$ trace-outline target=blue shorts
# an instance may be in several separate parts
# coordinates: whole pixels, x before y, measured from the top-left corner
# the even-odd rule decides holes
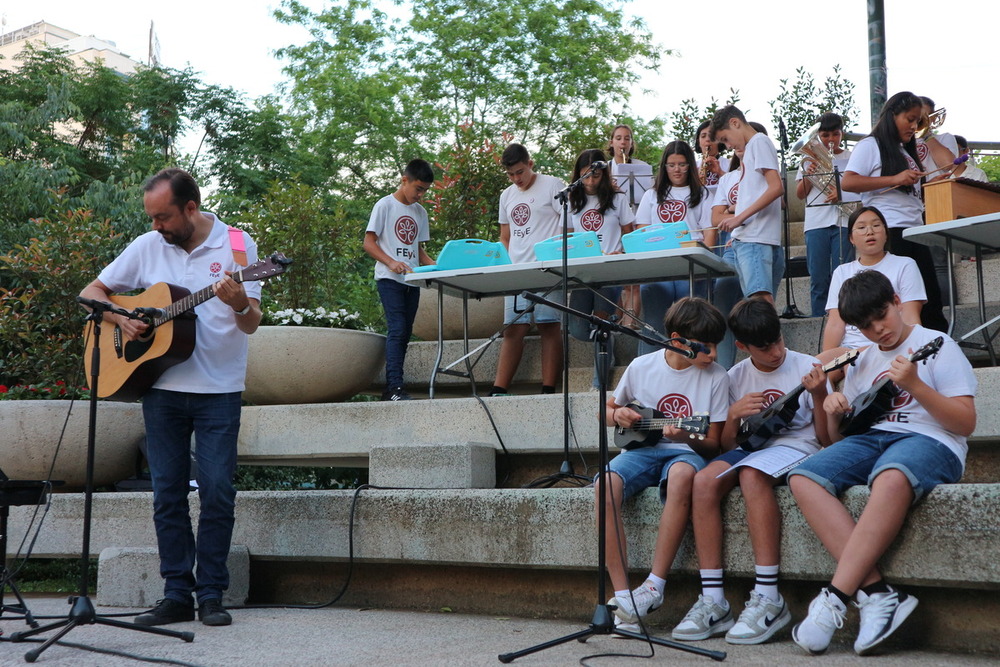
[[[765,292],[775,296],[782,277],[784,273],[784,252],[782,247],[753,242],[744,242],[734,238],[732,245],[735,262],[735,268],[745,298],[760,292]]]
[[[535,304],[520,295],[505,296],[504,324],[532,324],[559,323],[562,319],[562,313],[554,308],[540,304]],[[535,293],[551,301],[562,303],[561,291],[556,290],[547,294],[540,292]],[[531,312],[518,318],[518,316],[534,304],[535,308]]]
[[[623,482],[623,501],[652,486],[658,486],[661,503],[665,502],[667,477],[671,467],[678,463],[685,463],[691,466],[696,472],[702,470],[707,463],[703,457],[690,451],[675,449],[661,449],[653,447],[644,447],[622,452],[609,462],[608,469],[619,476]]]
[[[907,478],[914,490],[914,504],[939,484],[956,482],[961,478],[963,467],[957,456],[944,444],[930,437],[915,433],[901,433],[872,429],[865,433],[852,436],[835,443],[808,458],[788,475],[802,475],[821,485],[832,495],[838,496],[851,486],[865,484],[870,486],[877,476],[888,469],[900,470]]]

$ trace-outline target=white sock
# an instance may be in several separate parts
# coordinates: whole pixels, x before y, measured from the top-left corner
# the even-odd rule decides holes
[[[729,607],[724,595],[723,582],[724,569],[701,569],[700,574],[702,585],[702,594],[710,598],[717,604],[725,608]]]
[[[778,583],[779,565],[755,565],[756,580],[754,590],[763,596],[774,602],[780,601],[780,594],[778,590]]]
[[[662,595],[664,593],[666,580],[651,573],[647,576],[647,580],[652,582],[656,588],[657,592]]]
[[[617,590],[613,593],[615,593],[615,597],[621,600],[630,600],[631,591],[627,589],[624,590]]]

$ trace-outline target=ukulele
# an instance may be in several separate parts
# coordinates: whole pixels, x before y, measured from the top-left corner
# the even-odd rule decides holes
[[[801,384],[773,402],[758,414],[750,416],[742,423],[736,436],[736,443],[745,450],[751,452],[759,450],[772,438],[788,427],[799,408],[799,399],[806,387],[802,384]],[[854,362],[861,350],[853,349],[838,357],[820,368],[825,374]]]
[[[893,399],[901,393],[899,389],[886,374],[876,381],[870,389],[856,397],[852,403],[850,411],[844,414],[839,430],[844,437],[868,431],[883,415],[890,411]],[[909,361],[915,363],[926,359],[936,354],[943,344],[943,337],[937,337],[910,355]]]
[[[673,426],[696,435],[702,441],[709,428],[709,415],[705,413],[700,413],[687,417],[668,418],[655,409],[642,406],[635,403],[631,403],[626,406],[640,414],[640,418],[629,429],[616,425],[614,433],[614,444],[621,449],[626,450],[652,446],[658,443],[663,436],[663,428],[667,426]]]
[[[143,307],[162,309],[163,316],[144,318],[150,327],[136,340],[127,340],[117,323],[109,333],[106,326],[100,341],[101,365],[98,398],[130,402],[140,398],[167,369],[186,360],[193,352],[196,341],[196,333],[194,308],[216,296],[210,285],[192,294],[184,287],[161,282],[134,296],[110,295],[109,301],[127,310]],[[282,274],[292,260],[277,252],[265,259],[232,274],[232,278],[238,283],[261,280]],[[91,377],[91,363],[93,347],[93,321],[87,323],[85,335],[86,347],[85,360],[88,378]]]

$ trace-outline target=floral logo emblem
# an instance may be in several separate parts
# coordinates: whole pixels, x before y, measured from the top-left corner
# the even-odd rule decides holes
[[[768,407],[785,394],[781,391],[776,389],[768,389],[763,392],[763,408],[765,409]]]
[[[411,244],[416,240],[417,234],[417,224],[413,218],[408,216],[402,216],[396,221],[395,228],[395,233],[400,242],[407,245]]]
[[[668,394],[661,398],[657,405],[657,410],[661,412],[666,417],[685,417],[693,415],[693,410],[689,400],[685,395],[673,393],[675,394]]]
[[[523,202],[513,208],[510,215],[512,221],[519,226],[524,226],[529,221],[531,212],[529,206]]]
[[[597,209],[591,209],[583,213],[581,220],[581,227],[586,231],[599,231],[603,224],[603,216]]]
[[[222,267],[221,263],[217,262],[213,262],[210,266],[210,273],[214,275],[214,274],[218,274],[222,271]]]
[[[687,206],[685,202],[677,200],[666,200],[660,204],[657,210],[657,214],[660,220],[665,223],[677,222],[684,220],[687,212]]]

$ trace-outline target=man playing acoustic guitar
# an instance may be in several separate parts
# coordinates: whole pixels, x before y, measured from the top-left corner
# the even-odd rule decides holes
[[[842,391],[829,394],[824,404],[831,436],[836,439],[850,417],[853,434],[814,455],[789,473],[789,484],[806,520],[838,564],[831,581],[810,604],[807,617],[793,629],[793,640],[810,654],[824,653],[844,619],[851,596],[860,612],[860,628],[853,648],[860,655],[868,654],[892,634],[917,606],[916,598],[886,584],[876,564],[899,533],[911,507],[939,484],[956,482],[961,478],[968,448],[967,439],[976,426],[975,396],[977,383],[970,364],[954,340],[938,332],[904,322],[899,298],[887,277],[876,271],[861,271],[841,286],[837,307],[844,322],[855,326],[872,342],[847,372]],[[850,486],[862,484],[870,486],[870,498],[857,522],[837,497]],[[870,403],[888,408],[866,431],[858,428],[859,414]],[[886,393],[883,399],[870,400],[873,385]],[[926,357],[925,364],[913,362]]]
[[[216,297],[196,306],[196,344],[190,358],[167,369],[143,397],[148,460],[153,484],[154,516],[165,595],[152,610],[136,617],[135,624],[150,626],[194,620],[194,594],[200,619],[205,625],[229,625],[232,619],[220,601],[229,584],[227,560],[234,523],[235,490],[233,485],[248,346],[247,336],[256,330],[261,320],[259,282],[238,283],[229,275],[242,268],[242,261],[256,262],[256,245],[247,234],[229,228],[211,213],[200,211],[200,190],[191,176],[180,169],[166,169],[151,177],[145,186],[144,206],[153,230],[137,238],[80,293],[85,298],[106,301],[111,294],[150,287],[162,281],[195,291],[211,284]],[[197,480],[201,508],[197,539],[192,530],[188,504],[191,433],[196,437]],[[127,340],[137,340],[150,324],[108,313],[105,323],[117,325]]]

